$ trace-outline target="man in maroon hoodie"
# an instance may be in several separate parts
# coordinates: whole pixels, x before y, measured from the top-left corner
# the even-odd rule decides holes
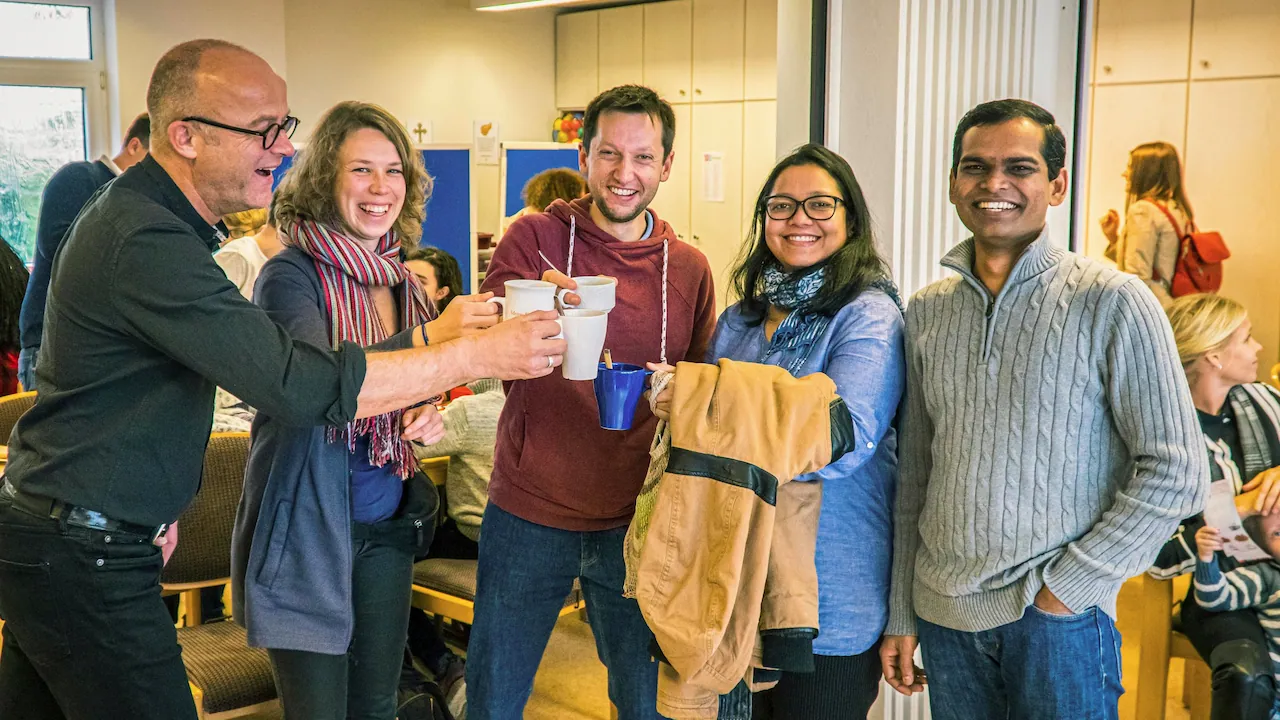
[[[573,382],[555,373],[538,380],[506,384],[507,401],[500,418],[489,502],[482,522],[474,627],[467,651],[468,719],[473,720],[516,720],[522,716],[540,659],[574,579],[580,578],[600,658],[609,671],[609,694],[622,720],[655,720],[656,664],[650,659],[650,633],[635,601],[621,596],[625,572],[622,544],[646,470],[657,421],[643,402],[628,432],[601,429],[591,382]],[[539,253],[572,276],[605,275],[617,278],[616,305],[609,316],[606,344],[614,360],[627,363],[703,361],[715,323],[713,279],[707,260],[647,207],[672,169],[674,129],[673,109],[650,89],[629,85],[611,89],[594,98],[585,111],[580,164],[590,195],[572,202],[557,200],[542,213],[523,216],[510,227],[494,254],[482,289],[502,296],[506,280],[540,278],[574,289],[572,280],[549,269]]]

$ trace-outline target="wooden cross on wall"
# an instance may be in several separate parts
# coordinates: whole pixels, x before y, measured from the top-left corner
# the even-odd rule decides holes
[[[418,142],[420,145],[423,141],[423,135],[429,132],[428,129],[423,126],[421,122],[418,122],[416,127],[410,131],[417,135]]]

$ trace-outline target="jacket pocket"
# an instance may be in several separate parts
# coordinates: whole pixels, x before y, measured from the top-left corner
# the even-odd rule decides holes
[[[263,563],[256,576],[258,583],[268,588],[272,587],[279,572],[286,548],[292,513],[292,502],[280,502],[276,507],[269,534],[267,546]]]
[[[27,564],[0,559],[0,616],[10,620],[9,629],[21,645],[24,653],[38,665],[54,662],[70,654],[65,621],[66,608],[54,592],[48,563]]]

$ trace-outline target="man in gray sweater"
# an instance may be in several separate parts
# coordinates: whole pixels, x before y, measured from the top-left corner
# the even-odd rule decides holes
[[[907,383],[902,420],[890,617],[880,653],[887,682],[906,695],[922,690],[926,677],[911,661],[919,637],[935,720],[1116,718],[1120,693],[1120,639],[1114,624],[1116,597],[1123,581],[1143,571],[1182,519],[1201,510],[1207,497],[1208,471],[1196,415],[1162,308],[1141,280],[1051,245],[1045,227],[1046,210],[1063,202],[1068,189],[1064,137],[1050,113],[1027,101],[1006,100],[979,105],[962,118],[954,138],[949,197],[972,236],[945,256],[941,264],[959,274],[917,292],[906,311]]]

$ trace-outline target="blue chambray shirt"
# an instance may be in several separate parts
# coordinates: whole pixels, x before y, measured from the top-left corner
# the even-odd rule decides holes
[[[819,586],[819,634],[814,643],[814,653],[832,656],[856,655],[869,649],[880,636],[887,620],[891,562],[892,514],[897,476],[897,435],[893,423],[905,385],[904,320],[894,301],[880,290],[867,290],[829,319],[794,315],[783,322],[770,343],[765,341],[763,325],[749,326],[742,316],[740,304],[731,307],[720,317],[706,360],[711,364],[723,358],[782,366],[798,378],[822,371],[836,383],[837,391],[850,410],[855,430],[856,450],[818,472],[798,478],[798,482],[820,478],[824,481],[817,539],[816,562]]]

